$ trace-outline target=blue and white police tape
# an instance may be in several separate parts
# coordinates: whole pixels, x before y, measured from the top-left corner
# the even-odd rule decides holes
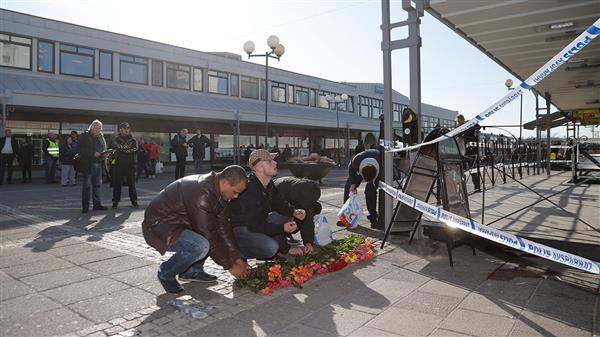
[[[487,226],[482,226],[475,221],[452,213],[438,207],[429,204],[404,193],[383,182],[379,182],[379,188],[383,190],[392,197],[413,208],[421,212],[428,217],[439,220],[450,226],[463,230],[478,236],[510,247],[519,250],[559,263],[595,274],[600,274],[600,263],[528,240]]]
[[[411,146],[386,150],[389,152],[396,152],[407,151],[419,148],[422,146],[433,144],[461,133],[478,124],[504,107],[521,96],[525,91],[530,89],[565,63],[600,34],[600,18],[595,23],[590,26],[568,45],[557,54],[517,87],[509,92],[503,97],[487,109],[469,121],[453,130],[433,140]]]

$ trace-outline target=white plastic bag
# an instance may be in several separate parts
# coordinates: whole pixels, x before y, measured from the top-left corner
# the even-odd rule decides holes
[[[353,229],[357,227],[361,217],[362,213],[362,206],[357,194],[355,193],[350,193],[349,198],[342,207],[338,213],[339,220],[347,227],[345,228]]]
[[[159,161],[157,163],[156,161],[155,168],[155,172],[156,174],[160,174],[163,173],[163,163]]]
[[[324,246],[332,242],[332,234],[329,222],[326,216],[320,214],[316,214],[313,218],[315,228],[314,229],[314,243],[318,246]]]

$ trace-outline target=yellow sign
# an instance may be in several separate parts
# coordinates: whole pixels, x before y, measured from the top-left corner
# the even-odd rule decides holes
[[[572,118],[579,122],[583,125],[596,125],[600,124],[600,108],[593,108],[589,109],[583,109],[571,111],[569,112]]]

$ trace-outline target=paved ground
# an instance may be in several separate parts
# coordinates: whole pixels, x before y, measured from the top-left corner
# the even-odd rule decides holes
[[[0,192],[0,336],[104,336],[108,335],[177,336],[452,336],[463,335],[486,336],[600,336],[599,277],[561,267],[548,261],[517,254],[480,242],[475,257],[467,246],[454,250],[455,267],[449,267],[445,246],[424,238],[408,245],[405,237],[394,237],[371,263],[350,267],[336,273],[314,278],[302,289],[289,289],[277,291],[268,296],[258,295],[232,286],[232,278],[209,260],[208,271],[219,275],[219,282],[208,286],[186,283],[186,294],[203,302],[207,318],[198,320],[177,311],[165,303],[176,296],[165,294],[155,278],[157,264],[164,258],[147,246],[142,238],[140,225],[144,207],[169,181],[171,174],[139,183],[140,209],[131,208],[125,200],[117,211],[91,212],[84,216],[80,211],[80,188],[38,184],[2,186]],[[581,185],[551,199],[588,223],[584,226],[546,201],[495,224],[497,228],[557,242],[566,241],[565,249],[586,246],[589,254],[598,254],[600,220],[599,205],[600,185]],[[513,184],[495,186],[486,193],[486,222],[517,209],[536,198]],[[344,170],[334,170],[324,181],[322,196],[325,212],[331,219],[341,204]],[[528,177],[522,181],[545,195],[565,187],[566,175]],[[365,225],[356,230],[377,240],[383,235]],[[477,219],[481,193],[471,195],[471,206]],[[110,205],[110,193],[106,185],[103,191],[105,204]],[[340,231],[334,234],[339,237],[348,233]]]

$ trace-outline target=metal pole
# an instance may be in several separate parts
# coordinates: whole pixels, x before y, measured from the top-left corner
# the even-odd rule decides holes
[[[336,106],[336,140],[335,144],[336,150],[335,148],[338,166],[340,165],[341,160],[340,156],[339,141],[339,114],[338,103],[337,101],[335,102]]]
[[[535,124],[536,132],[536,163],[535,167],[536,169],[534,170],[535,174],[540,174],[541,160],[541,146],[540,142],[541,132],[539,128],[539,96],[537,93],[533,93],[535,94],[536,104],[536,120]]]
[[[382,42],[381,46],[383,59],[383,80],[384,84],[383,121],[383,135],[380,136],[385,140],[391,140],[393,102],[392,101],[392,81],[391,38],[390,15],[390,0],[382,0]],[[379,190],[379,197],[380,213],[384,213],[379,218],[378,228],[383,230],[388,223],[391,227],[392,211],[392,201],[391,197],[381,190]],[[385,183],[391,185],[392,183],[392,154],[388,152],[383,152],[383,178]],[[380,151],[384,151],[380,145]]]
[[[545,95],[547,114],[546,113],[547,118],[547,134],[546,155],[546,167],[547,175],[549,176],[551,172],[550,153],[550,139],[551,135],[550,128],[550,111],[551,95],[549,92],[545,92]]]
[[[418,127],[416,136],[419,143],[422,141],[422,126],[423,124],[421,110],[421,89],[420,56],[421,39],[420,34],[420,26],[419,9],[415,10],[408,10],[408,21],[415,22],[408,25],[409,38],[413,37],[418,41],[416,45],[409,47],[410,86],[410,106],[411,108],[417,116]],[[417,6],[420,4],[417,0]]]
[[[266,58],[265,75],[265,131],[264,144],[264,148],[267,149],[268,128],[268,76],[268,71],[269,57],[269,53],[267,53],[265,57]]]

